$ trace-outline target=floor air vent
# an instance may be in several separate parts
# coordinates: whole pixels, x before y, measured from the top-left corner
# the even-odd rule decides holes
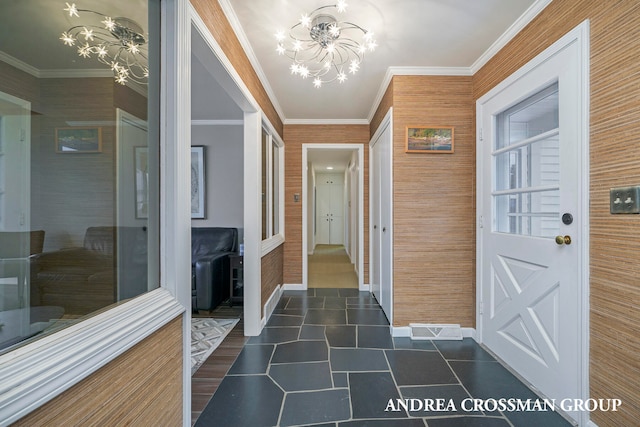
[[[454,324],[410,324],[411,334],[411,340],[462,340],[462,333],[460,325]]]

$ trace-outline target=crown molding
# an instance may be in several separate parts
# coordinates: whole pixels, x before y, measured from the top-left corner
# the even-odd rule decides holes
[[[284,113],[260,64],[236,15],[228,0],[217,0],[223,11],[250,62],[280,119],[284,124],[285,118]]]
[[[543,10],[553,1],[551,0],[537,0],[482,54],[470,67],[473,75],[478,71],[496,54],[521,31]]]
[[[366,119],[286,119],[284,122],[285,125],[369,125],[370,121]]]
[[[472,76],[473,74],[469,67],[419,67],[415,66],[399,67],[392,66],[388,68],[378,90],[367,119],[369,123],[371,122],[393,77],[397,75],[438,76]]]
[[[4,62],[11,66],[29,74],[35,77],[40,78],[41,71],[38,69],[12,56],[3,51],[0,51],[0,61]]]

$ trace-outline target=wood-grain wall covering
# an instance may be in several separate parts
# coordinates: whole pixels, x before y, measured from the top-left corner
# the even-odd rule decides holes
[[[474,268],[475,248],[475,205],[474,197],[475,151],[472,88],[472,78],[455,76],[394,76],[393,81],[393,183],[394,295],[394,326],[406,326],[410,323],[456,323],[466,327],[475,327],[475,272]],[[454,154],[405,154],[406,129],[407,125],[454,126]]]
[[[204,22],[211,33],[220,46],[238,74],[260,106],[279,135],[283,136],[283,126],[282,122],[251,64],[233,30],[217,0],[190,0],[190,2]]]
[[[302,161],[302,144],[306,143],[323,144],[361,144],[365,145],[364,154],[364,267],[364,283],[368,283],[368,243],[369,196],[368,181],[369,125],[284,125],[285,154],[285,231],[286,241],[284,247],[284,284],[302,284],[302,202],[294,202],[294,193],[303,194],[302,181],[303,166]]]
[[[640,265],[640,215],[610,215],[609,210],[609,191],[610,187],[640,184],[640,46],[640,2],[633,0],[574,0],[553,2],[474,76],[474,100],[478,98],[584,20],[590,20],[590,306],[590,398],[621,398],[624,403],[618,412],[594,412],[591,419],[600,427],[637,425],[640,418]]]
[[[262,309],[269,298],[278,285],[283,285],[283,265],[284,245],[280,245],[280,246],[261,258],[261,304],[260,306]]]
[[[45,426],[158,426],[182,426],[182,316],[174,320],[90,376],[20,420],[13,425],[26,427]]]

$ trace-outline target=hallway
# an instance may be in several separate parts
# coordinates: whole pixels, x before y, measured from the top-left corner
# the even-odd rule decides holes
[[[415,426],[441,427],[474,426],[490,427],[513,426],[569,426],[567,422],[552,410],[532,412],[515,411],[509,412],[473,410],[471,397],[489,403],[493,399],[538,399],[535,395],[472,340],[454,341],[412,341],[408,338],[391,338],[385,315],[370,294],[353,289],[326,289],[302,291],[285,291],[274,313],[260,336],[250,338],[197,421],[196,426],[248,427],[267,426]],[[396,399],[415,399],[421,402],[443,399],[444,407],[407,411],[398,407]]]
[[[354,270],[354,266],[351,262],[343,245],[333,245],[317,244],[313,254],[308,256],[308,284],[309,288],[358,288],[358,278]]]

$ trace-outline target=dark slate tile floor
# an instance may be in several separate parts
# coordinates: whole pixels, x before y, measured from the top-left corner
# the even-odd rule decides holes
[[[470,399],[537,399],[536,395],[471,339],[459,341],[413,341],[408,338],[391,338],[387,319],[371,294],[353,289],[311,289],[307,291],[286,291],[261,335],[249,339],[208,404],[197,420],[195,426],[237,427],[284,426],[371,427],[505,427],[570,426],[568,422],[555,412],[531,412],[501,411],[490,408],[473,408]],[[397,399],[413,399],[415,405],[428,401],[436,406],[389,410],[389,399],[397,406]],[[441,399],[443,407],[437,408],[437,399]]]

